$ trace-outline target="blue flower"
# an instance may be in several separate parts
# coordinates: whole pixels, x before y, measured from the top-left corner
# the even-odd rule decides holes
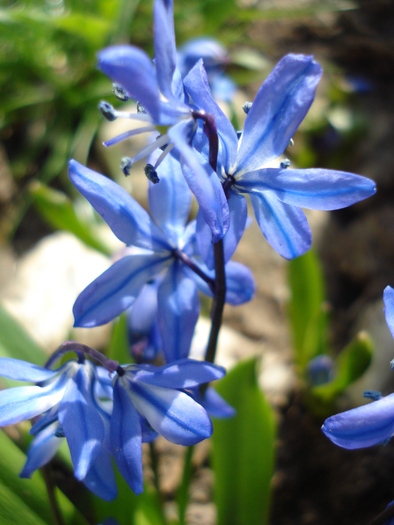
[[[116,262],[84,290],[77,299],[73,307],[75,326],[92,327],[109,322],[133,304],[145,285],[157,276],[165,274],[158,290],[158,316],[164,351],[167,362],[186,357],[199,313],[198,287],[211,294],[209,286],[188,267],[185,260],[202,273],[200,266],[193,260],[196,253],[194,221],[185,227],[190,210],[191,194],[184,180],[178,162],[169,155],[159,168],[160,184],[150,184],[149,193],[150,208],[154,219],[124,190],[111,180],[81,165],[75,161],[70,161],[70,177],[73,183],[104,219],[117,237],[128,245],[139,248],[138,254],[134,249]],[[231,304],[239,304],[251,299],[254,289],[254,283],[250,271],[241,264],[229,262],[226,268],[228,292],[226,298]],[[207,279],[212,284],[212,276],[208,274]]]
[[[334,443],[341,447],[349,449],[354,449],[363,448],[383,443],[390,439],[394,433],[394,394],[390,394],[368,404],[333,416],[327,419],[322,426],[322,430],[327,437]],[[384,291],[384,300],[386,321],[391,332],[394,338],[394,289],[388,286]],[[375,398],[380,397],[374,393]]]
[[[111,442],[115,461],[120,472],[134,492],[139,493],[143,491],[141,436],[140,415],[144,418],[153,429],[171,442],[186,446],[195,444],[212,435],[212,423],[205,409],[188,394],[188,390],[196,388],[203,384],[224,377],[225,369],[207,363],[184,359],[159,368],[149,365],[130,365],[125,368],[125,375],[115,377],[113,386],[114,392],[114,401],[111,425]]]
[[[236,86],[233,80],[223,72],[226,65],[230,64],[230,60],[226,49],[215,39],[204,37],[198,37],[188,41],[181,46],[178,51],[178,66],[183,78],[188,75],[187,74],[201,58],[203,61],[204,65],[214,98],[220,100],[227,102],[231,101],[236,90]]]
[[[150,124],[146,127],[126,133],[105,144],[110,145],[141,132],[152,131],[157,125],[161,135],[129,162],[129,169],[135,161],[148,155],[159,148],[165,149],[154,165],[155,170],[170,151],[175,147],[174,152],[185,167],[184,175],[191,190],[196,196],[205,219],[212,232],[213,242],[220,240],[228,229],[229,222],[227,202],[222,188],[208,163],[202,166],[190,144],[197,126],[192,114],[192,108],[187,104],[188,98],[184,91],[181,75],[176,65],[177,61],[173,17],[173,0],[156,0],[154,6],[154,34],[155,60],[154,64],[146,53],[135,47],[127,45],[109,47],[100,52],[98,58],[98,67],[114,81],[122,86],[130,97],[140,102],[147,113],[132,114],[114,111],[108,104],[106,110],[112,119],[119,117],[133,118]]]
[[[214,115],[220,139],[220,166],[218,171],[229,199],[230,229],[224,239],[226,261],[232,255],[244,230],[247,214],[245,195],[249,195],[259,227],[270,244],[279,254],[288,259],[301,255],[309,249],[311,242],[311,233],[304,213],[300,207],[321,210],[333,210],[345,207],[373,195],[376,191],[375,184],[372,180],[351,173],[322,169],[287,169],[284,164],[272,168],[272,163],[283,153],[293,135],[304,118],[314,98],[316,88],[322,73],[320,66],[309,56],[291,54],[284,57],[277,65],[261,87],[246,117],[242,135],[239,141],[235,130],[212,97],[203,65],[200,61],[184,80],[186,89],[197,106]],[[203,217],[199,216],[197,228],[200,249],[208,265],[212,267],[212,252],[205,234]],[[200,133],[195,136],[201,143],[204,139]],[[199,142],[198,148],[203,151],[203,146]]]
[[[23,471],[23,476],[29,476],[37,468],[48,461],[56,451],[55,435],[65,436],[69,447],[76,477],[80,480],[84,480],[93,467],[102,451],[105,434],[105,426],[109,421],[109,416],[94,393],[95,385],[98,380],[94,365],[88,361],[80,362],[71,360],[56,370],[51,370],[12,358],[0,358],[0,375],[11,379],[36,383],[36,385],[11,388],[0,392],[0,426],[6,426],[44,414],[33,426],[31,433],[36,436],[31,449],[29,459]]]

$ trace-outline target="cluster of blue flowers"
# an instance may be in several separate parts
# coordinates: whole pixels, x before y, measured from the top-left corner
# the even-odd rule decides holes
[[[71,159],[69,166],[70,180],[126,246],[120,257],[79,295],[73,308],[75,326],[90,328],[107,323],[128,309],[131,350],[137,364],[120,365],[75,342],[64,343],[43,368],[13,359],[0,359],[0,376],[36,384],[0,391],[0,425],[7,425],[33,418],[31,433],[34,437],[22,475],[28,476],[50,460],[65,437],[70,450],[76,477],[105,500],[115,498],[116,488],[111,457],[132,489],[139,494],[143,488],[141,443],[153,440],[159,434],[176,444],[192,445],[210,436],[213,428],[208,413],[220,417],[232,416],[233,411],[208,384],[226,374],[222,367],[189,359],[191,341],[200,310],[198,291],[218,299],[218,264],[216,246],[222,246],[225,301],[236,306],[252,299],[255,286],[250,269],[231,260],[247,224],[247,194],[250,199],[258,225],[268,242],[281,256],[290,259],[305,253],[311,245],[311,233],[302,208],[329,210],[344,208],[375,193],[375,182],[355,174],[322,169],[293,170],[280,158],[312,103],[322,70],[310,55],[285,55],[262,85],[253,103],[245,106],[247,113],[243,131],[238,133],[213,98],[204,63],[211,67],[211,82],[223,81],[224,56],[218,48],[202,40],[176,54],[172,0],[156,0],[154,7],[154,62],[144,51],[130,45],[112,46],[98,53],[98,68],[114,81],[114,92],[121,100],[134,99],[137,103],[137,113],[118,111],[106,102],[100,104],[101,113],[109,120],[124,118],[138,120],[144,125],[107,142],[107,147],[136,134],[148,132],[154,136],[147,146],[133,158],[123,158],[121,168],[127,175],[136,161],[149,156],[145,171],[149,181],[150,215],[120,185]],[[54,368],[65,351],[75,351],[78,358]],[[199,204],[197,219],[188,222],[193,195]],[[158,367],[150,362],[164,357],[165,365]],[[87,356],[99,361],[97,366]],[[326,432],[334,432],[331,424]]]

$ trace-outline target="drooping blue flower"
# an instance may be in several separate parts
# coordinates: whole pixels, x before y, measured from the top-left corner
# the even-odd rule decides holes
[[[64,440],[63,431],[58,420],[45,426],[37,430],[27,452],[27,459],[20,476],[23,478],[30,478],[35,470],[47,464],[55,455]],[[81,480],[94,494],[107,501],[113,500],[117,495],[117,489],[114,471],[113,471],[111,455],[107,447],[102,446],[96,459],[91,465],[85,477]],[[32,427],[33,432],[35,427]]]
[[[222,368],[208,363],[184,359],[159,368],[149,365],[130,365],[125,368],[125,374],[114,379],[114,401],[111,425],[111,442],[115,460],[120,472],[134,492],[138,493],[142,491],[142,462],[140,414],[153,429],[171,442],[186,446],[195,444],[212,435],[212,424],[206,410],[190,396],[186,392],[201,385],[223,377],[226,371]]]
[[[320,210],[333,210],[345,207],[373,195],[376,190],[373,180],[350,173],[323,169],[290,169],[283,164],[272,168],[272,163],[281,156],[311,106],[322,71],[318,63],[310,56],[289,54],[280,61],[262,85],[247,115],[240,140],[231,124],[212,97],[202,62],[198,62],[185,79],[185,87],[197,106],[214,115],[220,139],[219,173],[229,199],[230,229],[224,239],[226,261],[232,255],[243,232],[247,215],[245,195],[249,195],[259,227],[270,244],[283,257],[291,259],[307,251],[311,243],[311,233],[302,207]],[[213,255],[205,230],[204,219],[200,216],[197,223],[198,240],[201,251],[208,266],[213,267]],[[205,140],[201,133],[196,136],[200,142],[198,148],[203,151],[201,141]]]
[[[322,431],[332,442],[341,447],[349,449],[356,449],[363,448],[386,442],[394,435],[394,393],[384,397],[380,397],[375,393],[368,393],[368,397],[372,397],[378,400],[363,406],[332,416],[325,421],[322,427]],[[394,289],[388,286],[384,291],[384,300],[386,321],[391,332],[394,338]]]
[[[103,458],[105,454],[103,447],[106,425],[109,425],[109,415],[101,405],[95,394],[95,385],[98,380],[95,367],[91,362],[71,360],[56,370],[51,370],[16,359],[8,358],[0,358],[0,375],[11,379],[35,383],[35,386],[23,386],[0,391],[0,427],[12,424],[44,414],[33,426],[31,432],[35,436],[29,454],[28,460],[22,472],[23,477],[30,476],[35,469],[49,461],[56,451],[58,435],[66,437],[77,479],[82,480],[89,486],[87,476],[94,476],[94,470],[101,467],[97,463],[99,457]],[[116,484],[111,493],[116,492]]]
[[[220,240],[228,229],[229,222],[227,201],[221,186],[209,164],[201,165],[193,149],[190,145],[197,125],[192,113],[192,109],[188,104],[188,96],[185,94],[181,75],[177,66],[177,57],[175,41],[172,0],[156,0],[154,6],[154,36],[155,60],[154,64],[145,52],[133,46],[125,45],[108,47],[98,54],[98,67],[114,81],[122,86],[130,97],[142,104],[145,113],[132,114],[115,111],[108,103],[102,111],[112,119],[119,117],[133,118],[149,124],[149,125],[122,135],[106,143],[107,146],[139,133],[153,131],[157,125],[160,136],[150,144],[128,163],[128,169],[136,162],[159,148],[164,149],[153,167],[155,171],[168,153],[175,147],[174,153],[185,168],[184,175],[191,190],[196,197],[205,219],[211,230],[213,242]]]
[[[222,100],[229,103],[232,99],[236,90],[236,85],[232,79],[224,73],[224,67],[230,64],[230,60],[226,49],[215,39],[204,37],[198,37],[185,42],[178,50],[178,66],[182,76],[185,77],[188,73],[201,58],[203,61],[204,65],[214,98],[218,100]]]
[[[160,184],[150,184],[149,193],[150,206],[153,218],[124,190],[114,182],[74,161],[70,161],[70,177],[73,183],[104,219],[117,237],[128,245],[140,248],[139,253],[126,254],[87,287],[76,300],[73,309],[76,327],[94,327],[109,322],[133,304],[145,285],[159,275],[165,275],[158,289],[158,316],[166,362],[186,357],[199,312],[198,288],[209,291],[209,287],[185,262],[185,258],[198,270],[202,270],[196,262],[195,223],[186,224],[190,209],[191,195],[182,175],[178,162],[169,155],[159,167]],[[225,299],[232,304],[240,304],[251,299],[254,291],[254,282],[250,271],[238,263],[229,262],[226,267],[228,292]]]

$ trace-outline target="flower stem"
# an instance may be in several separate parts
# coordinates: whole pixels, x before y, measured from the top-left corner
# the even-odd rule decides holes
[[[184,253],[180,249],[175,249],[173,252],[175,257],[180,260],[193,271],[203,280],[208,284],[213,294],[214,293],[215,287],[215,280],[206,275],[198,266],[198,265]]]
[[[186,513],[188,501],[189,491],[190,482],[192,473],[192,459],[194,447],[192,446],[188,446],[186,451],[184,459],[184,465],[182,481],[181,485],[179,489],[177,497],[178,503],[179,525],[186,525]]]
[[[225,270],[223,246],[223,239],[213,244],[214,251],[215,271],[215,276],[214,297],[211,314],[211,329],[205,357],[205,361],[213,363],[215,358],[216,351],[219,333],[222,321],[223,311],[225,302],[226,288]],[[215,119],[212,114],[205,113],[204,111],[194,111],[192,117],[202,119],[204,123],[203,130],[209,141],[209,161],[210,165],[215,172],[217,171],[217,159],[218,155],[219,141]]]
[[[149,445],[150,451],[151,465],[153,473],[154,479],[154,484],[158,494],[159,498],[161,497],[160,484],[158,468],[158,456],[157,452],[155,448],[154,442],[150,442]]]
[[[213,245],[214,250],[215,272],[216,277],[215,282],[215,291],[211,314],[211,329],[206,353],[205,357],[205,361],[212,363],[214,362],[220,328],[221,328],[223,312],[225,302],[226,286],[224,262],[223,240],[221,240]]]
[[[79,343],[76,341],[65,341],[59,346],[47,361],[45,365],[46,368],[51,368],[64,354],[72,351],[76,353],[80,362],[84,362],[84,355],[88,356],[98,361],[109,373],[117,372],[121,377],[125,373],[124,369],[120,366],[118,361],[115,361],[108,358],[100,352],[84,344]]]
[[[51,466],[47,465],[41,468],[41,472],[43,476],[46,485],[48,496],[49,501],[55,525],[65,525],[65,522],[61,513],[55,494],[52,471]]]

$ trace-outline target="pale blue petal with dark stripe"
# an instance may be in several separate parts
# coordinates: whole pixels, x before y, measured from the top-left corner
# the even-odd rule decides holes
[[[322,427],[322,431],[332,442],[341,447],[348,449],[355,449],[368,447],[377,444],[381,444],[391,437],[394,433],[394,394],[391,394],[378,400],[363,406],[338,414],[326,419]]]
[[[141,382],[133,381],[129,381],[130,395],[136,408],[148,421],[151,426],[160,434],[168,440],[174,443],[186,446],[195,444],[211,436],[213,429],[210,419],[206,411],[188,395],[179,391],[145,384]]]
[[[55,436],[55,432],[59,427],[59,423],[56,421],[39,432],[32,441],[27,452],[27,460],[19,477],[26,478],[30,478],[34,471],[48,463],[54,456],[62,443],[63,439]]]
[[[142,453],[141,432],[141,428],[139,416],[128,392],[128,382],[124,375],[116,379],[114,385],[114,399],[113,412],[111,420],[111,443],[113,456],[116,464],[121,474],[131,488],[136,494],[140,494],[143,490]]]
[[[276,197],[271,195],[267,192],[266,194],[260,193],[249,193],[250,198],[258,225],[270,245],[283,257],[287,259],[292,259],[307,252],[311,245],[312,238],[310,229],[305,215],[301,208],[289,205],[278,201]]]
[[[181,360],[168,364],[158,368],[152,365],[140,365],[138,370],[135,375],[135,379],[140,382],[164,388],[181,389],[188,389],[196,387],[202,384],[217,380],[223,377],[226,372],[223,367],[205,362],[191,359],[181,359]],[[134,369],[133,364],[130,369]]]
[[[145,284],[166,267],[166,262],[171,258],[171,254],[158,254],[153,253],[149,254],[125,256],[120,259],[84,289],[78,297],[73,307],[73,312],[75,321],[74,326],[87,328],[102,325],[112,320],[132,305],[140,293]]]
[[[164,234],[157,226],[140,204],[136,201],[119,185],[110,179],[82,165],[74,160],[69,160],[69,176],[73,184],[90,203],[97,212],[107,223],[115,235],[125,244],[151,250],[159,251],[171,248]]]
[[[103,443],[104,437],[104,424],[93,400],[94,376],[93,366],[87,363],[80,366],[76,376],[72,378],[59,405],[59,420],[67,440],[74,468],[74,473],[77,479],[82,480],[85,476],[97,458]]]
[[[245,192],[261,192],[272,194],[279,200],[290,205],[317,210],[334,210],[346,207],[372,196],[376,191],[376,183],[372,180],[352,173],[325,169],[276,169],[272,168],[259,170],[245,174],[237,183],[237,188]]]
[[[28,362],[12,358],[0,358],[0,376],[21,381],[26,381],[35,383],[47,380],[55,376],[59,371],[53,371]]]
[[[175,260],[168,271],[158,290],[158,319],[163,346],[163,350],[167,364],[168,363],[187,357],[189,353],[191,342],[200,311],[200,304],[195,283],[186,276],[182,270],[182,265],[179,261]]]

